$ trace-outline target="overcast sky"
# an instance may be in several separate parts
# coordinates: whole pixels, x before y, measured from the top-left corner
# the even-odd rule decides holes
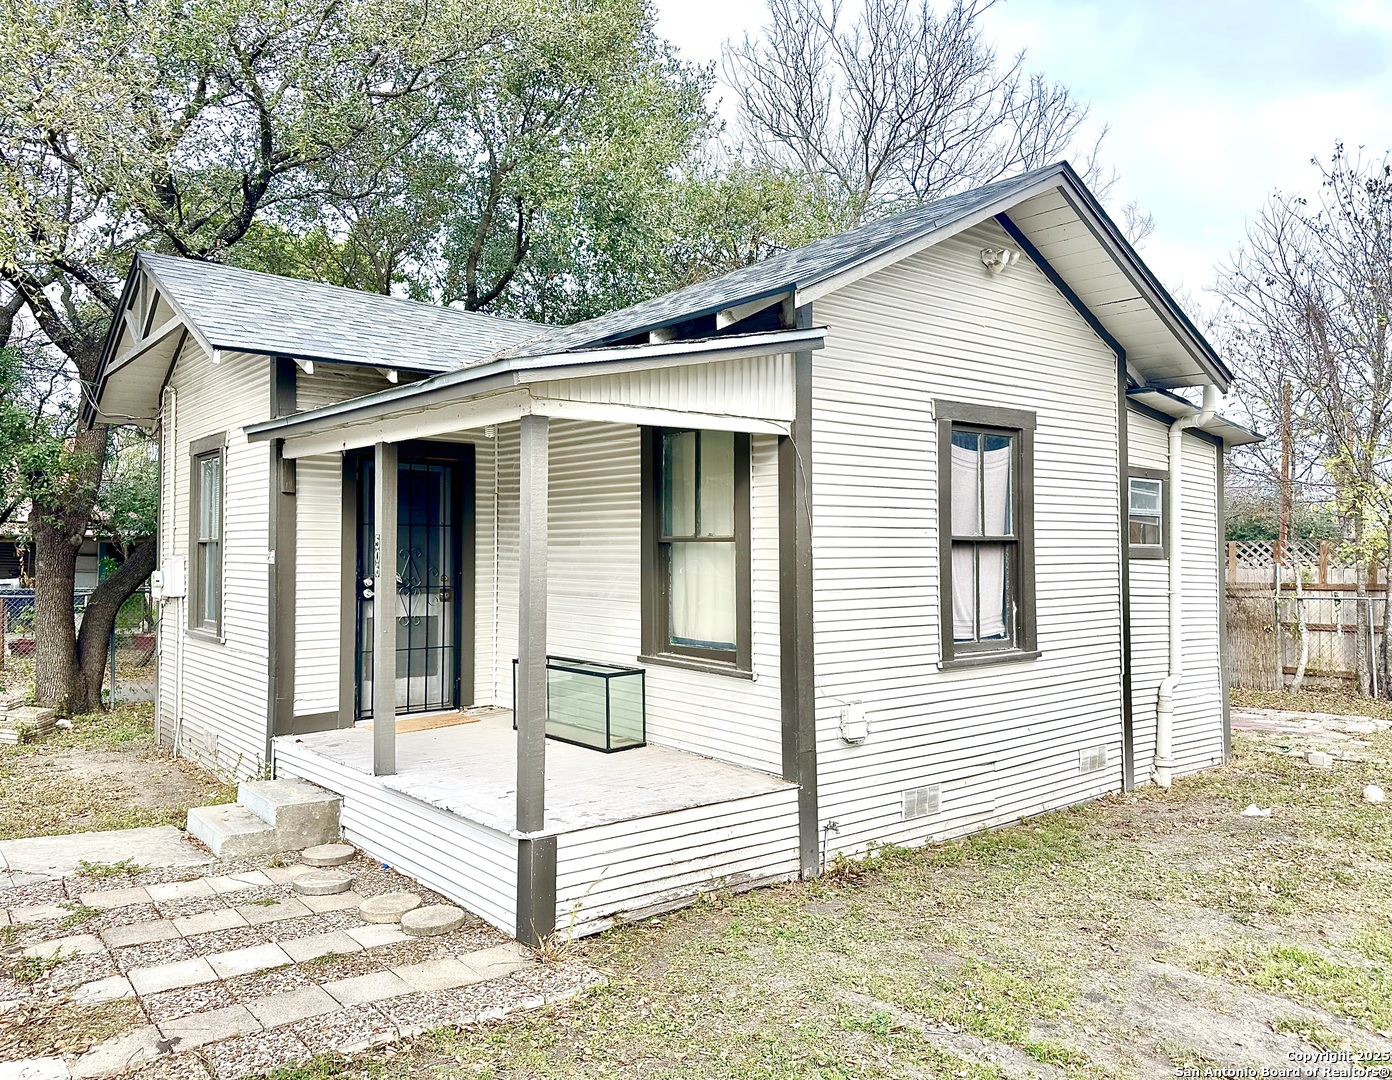
[[[1319,179],[1309,161],[1314,154],[1327,159],[1337,139],[1380,156],[1392,145],[1392,0],[1006,0],[986,16],[988,29],[1002,53],[1026,50],[1028,66],[1066,84],[1091,104],[1093,118],[1110,126],[1104,153],[1120,174],[1113,202],[1135,201],[1155,215],[1156,229],[1142,253],[1167,284],[1197,295],[1213,282],[1214,270],[1243,239],[1246,220],[1255,215],[1273,189],[1315,191]],[[693,60],[717,59],[723,38],[756,31],[765,16],[762,0],[658,0],[659,30]]]

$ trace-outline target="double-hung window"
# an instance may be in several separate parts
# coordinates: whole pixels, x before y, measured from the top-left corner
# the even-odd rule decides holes
[[[217,635],[221,633],[223,580],[223,547],[225,438],[220,434],[194,443],[190,446],[191,467],[190,480],[190,547],[188,592],[189,626],[191,630]]]
[[[748,671],[750,658],[749,498],[750,440],[747,434],[705,430],[647,429],[644,434],[644,658],[668,659]]]
[[[1132,469],[1129,476],[1128,495],[1128,550],[1130,558],[1161,559],[1166,558],[1165,541],[1164,502],[1166,474],[1155,470]]]
[[[1034,414],[940,400],[934,404],[938,421],[941,624],[941,660],[944,666],[1030,658],[1037,655],[1034,605],[1033,450]]]

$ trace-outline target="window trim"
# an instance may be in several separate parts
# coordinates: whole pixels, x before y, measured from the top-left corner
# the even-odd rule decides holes
[[[189,636],[220,643],[224,641],[223,628],[226,597],[226,569],[227,442],[226,431],[189,442],[189,526],[187,566],[186,571],[187,621],[186,632]],[[199,482],[199,467],[201,461],[215,454],[219,459],[222,484],[218,542],[220,587],[217,617],[210,621],[205,616],[206,597],[202,591],[202,575],[198,573],[199,561],[198,525],[201,507],[201,490]]]
[[[661,538],[662,517],[661,486],[662,437],[667,433],[701,429],[682,427],[642,427],[641,432],[641,595],[642,629],[639,662],[668,665],[747,678],[752,677],[752,601],[750,519],[751,436],[745,432],[734,432],[734,528],[736,591],[736,649],[716,650],[675,644],[670,641],[666,559]]]
[[[939,669],[969,667],[1034,659],[1042,655],[1038,649],[1035,586],[1034,479],[1034,436],[1037,415],[1033,412],[938,399],[933,402],[937,426],[937,478],[939,553]],[[954,425],[1014,436],[1015,442],[1011,513],[1018,539],[1014,542],[1012,563],[1016,617],[1008,645],[983,642],[958,643],[953,640],[952,581],[951,450]]]
[[[1168,502],[1169,475],[1167,470],[1162,470],[1138,467],[1129,467],[1127,477],[1125,511],[1126,509],[1126,537],[1128,557],[1132,559],[1168,560],[1168,517],[1169,513]],[[1161,541],[1159,545],[1140,545],[1130,543],[1130,486],[1133,479],[1160,480],[1160,531]]]

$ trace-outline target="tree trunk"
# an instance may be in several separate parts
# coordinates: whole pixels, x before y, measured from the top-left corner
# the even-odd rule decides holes
[[[148,578],[156,564],[156,539],[150,538],[135,548],[122,565],[100,583],[89,599],[76,642],[75,667],[71,709],[75,712],[90,712],[101,708],[101,690],[107,666],[109,645],[117,614],[124,603]]]
[[[95,702],[86,690],[80,669],[74,606],[76,556],[84,541],[101,476],[107,445],[107,428],[101,424],[77,433],[70,448],[76,463],[64,489],[32,504],[30,515],[30,530],[34,546],[34,576],[35,698],[39,704],[66,713],[78,713],[100,707],[100,679]]]
[[[74,603],[76,557],[85,533],[35,513],[31,515],[30,527],[35,556],[33,627],[35,641],[34,664],[35,698],[39,705],[69,712],[75,687],[76,653],[76,629]]]

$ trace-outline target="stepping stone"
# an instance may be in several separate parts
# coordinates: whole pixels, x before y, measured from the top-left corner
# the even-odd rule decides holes
[[[131,1070],[136,1066],[155,1059],[169,1052],[162,1042],[160,1030],[153,1025],[145,1025],[128,1032],[114,1036],[95,1046],[78,1058],[72,1068],[73,1080],[85,1080]]]
[[[22,951],[25,956],[44,960],[53,960],[70,959],[76,956],[106,953],[106,947],[97,936],[89,934],[64,937],[30,946]]]
[[[359,915],[368,923],[392,923],[399,922],[404,914],[420,906],[422,901],[418,895],[405,892],[393,892],[367,898],[359,907]]]
[[[313,867],[335,867],[346,863],[356,855],[356,850],[352,845],[344,843],[330,843],[307,848],[302,853],[301,858],[304,863]]]
[[[128,947],[175,939],[181,936],[173,921],[157,920],[114,927],[101,931],[99,935],[108,947],[113,948]]]
[[[94,1005],[116,1000],[135,998],[135,991],[126,977],[118,975],[85,983],[79,986],[72,992],[74,1003],[81,1005]]]
[[[438,904],[417,908],[401,915],[401,927],[403,932],[414,937],[428,937],[446,934],[460,927],[466,919],[465,912],[461,909],[451,905]]]
[[[293,880],[292,887],[296,893],[311,896],[323,896],[348,892],[352,885],[352,877],[340,871],[322,869],[301,875]]]

